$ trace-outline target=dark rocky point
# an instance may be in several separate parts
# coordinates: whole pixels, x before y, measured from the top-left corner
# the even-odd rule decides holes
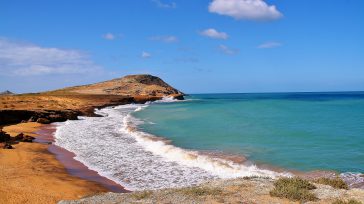
[[[31,136],[25,135],[27,136],[23,136],[25,137],[20,141],[25,142],[33,142],[33,141],[35,138]]]
[[[10,140],[11,139],[10,135],[1,130],[0,131],[0,142],[6,142]]]
[[[6,143],[3,147],[3,149],[13,149],[12,145],[8,143]]]

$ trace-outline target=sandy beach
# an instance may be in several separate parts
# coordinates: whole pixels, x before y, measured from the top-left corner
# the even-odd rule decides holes
[[[75,199],[90,195],[110,191],[96,182],[90,181],[74,176],[70,175],[64,166],[55,156],[47,150],[49,145],[35,142],[31,143],[22,143],[22,142],[13,146],[15,149],[10,150],[4,149],[0,149],[0,203],[55,203],[61,200]],[[20,124],[4,127],[3,130],[14,136],[21,132],[36,137],[39,135],[35,133],[45,126],[37,123],[20,123]]]

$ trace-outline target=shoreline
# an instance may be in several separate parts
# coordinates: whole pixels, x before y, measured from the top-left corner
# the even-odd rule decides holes
[[[124,189],[118,184],[101,176],[95,171],[91,170],[80,162],[73,159],[74,155],[73,153],[63,149],[53,144],[54,140],[53,133],[56,128],[55,124],[45,125],[34,123],[36,131],[28,132],[23,128],[21,126],[28,123],[21,123],[13,126],[11,133],[13,137],[20,129],[27,134],[36,136],[34,143],[21,143],[15,146],[16,150],[8,150],[9,152],[23,149],[23,145],[40,145],[44,148],[42,152],[52,157],[63,166],[63,171],[66,171],[66,183],[60,185],[67,185],[73,182],[69,178],[76,177],[81,177],[84,182],[90,182],[97,186],[102,186],[103,190],[95,190],[91,192],[76,196],[61,192],[65,189],[61,190],[57,188],[57,193],[62,193],[62,198],[61,196],[55,199],[54,196],[44,195],[40,199],[38,194],[35,202],[40,203],[52,203],[57,202],[60,200],[72,200],[91,195],[107,192],[111,190],[115,192],[127,192],[134,193]],[[286,170],[284,169],[264,164],[257,164],[258,167],[266,167],[263,169],[276,170]],[[0,188],[0,202],[3,198],[6,201],[13,201],[14,197],[7,198],[1,195],[3,190]],[[23,203],[25,198],[22,198],[12,203]],[[90,188],[90,185],[82,186],[77,185],[77,188]],[[320,176],[321,171],[315,171],[315,175]],[[51,177],[58,177],[49,172]],[[46,174],[41,176],[47,179],[48,179]],[[1,154],[3,150],[0,150],[0,162],[1,160]],[[311,172],[303,172],[305,175]],[[67,188],[66,186],[60,186],[62,188]],[[47,160],[47,158],[42,158],[41,159]],[[30,150],[34,152],[38,150]],[[215,181],[207,181],[209,183]],[[163,138],[162,136],[157,138]],[[294,175],[296,175],[297,171]]]
[[[340,177],[351,189],[364,189],[364,172],[341,172],[330,169],[315,169],[307,171],[295,169],[287,168],[268,163],[254,161],[249,159],[246,155],[240,154],[223,152],[219,151],[202,150],[190,149],[182,148],[173,144],[173,142],[168,138],[160,136],[155,135],[144,130],[145,129],[140,129],[138,125],[134,125],[134,126],[130,128],[131,132],[140,131],[138,132],[146,133],[149,140],[162,142],[166,145],[171,145],[176,148],[181,149],[187,152],[192,151],[198,152],[198,154],[210,157],[213,159],[219,158],[236,164],[246,166],[246,167],[255,166],[260,170],[265,171],[270,171],[281,175],[277,177],[280,177],[287,173],[294,177],[299,177],[307,180],[314,181],[321,178],[327,178],[334,179]],[[234,179],[232,178],[219,178],[222,179]],[[241,178],[239,177],[233,177],[236,178]],[[139,120],[141,119],[135,118]]]
[[[270,164],[266,163],[258,163],[254,161],[247,159],[246,155],[236,154],[229,154],[221,152],[217,153],[213,151],[195,150],[186,149],[173,145],[173,142],[166,138],[159,136],[152,135],[152,134],[139,129],[138,126],[129,126],[128,129],[131,132],[140,131],[148,134],[148,140],[155,141],[159,141],[165,143],[165,145],[171,145],[175,148],[181,149],[185,151],[194,151],[199,153],[197,154],[211,157],[213,160],[217,158],[225,160],[229,162],[233,162],[235,164],[242,165],[248,167],[251,165],[255,165],[259,170],[268,171],[278,174],[285,174],[287,173],[293,176],[297,176],[312,181],[323,177],[330,178],[335,178],[340,176],[340,172],[338,172],[331,170],[320,170],[320,169],[309,171],[303,171],[291,169],[284,168]],[[351,186],[352,183],[346,183],[353,188],[359,188],[363,189],[364,183],[359,183]],[[85,165],[77,161],[79,163],[87,169],[89,169]],[[219,178],[222,179],[234,179],[232,178]],[[75,154],[71,152],[68,152],[74,156]],[[95,171],[92,171],[97,174],[99,174]],[[108,180],[108,178],[102,177]],[[111,180],[113,183],[117,183]],[[135,110],[139,110],[138,108]],[[85,178],[87,179],[87,175]]]
[[[127,190],[122,186],[111,180],[98,174],[98,172],[90,169],[82,163],[74,159],[76,155],[72,152],[69,151],[54,144],[55,140],[53,135],[56,130],[56,125],[52,124],[45,126],[41,127],[36,133],[40,135],[35,139],[35,142],[49,144],[48,148],[47,148],[50,153],[54,154],[57,160],[61,162],[69,174],[86,180],[91,181],[98,183],[106,188],[110,190],[110,192],[121,193],[132,192]]]
[[[34,142],[30,143],[20,142],[19,144],[13,145],[14,149],[0,149],[0,203],[56,203],[61,200],[67,200],[78,199],[83,197],[100,193],[109,192],[105,187],[95,182],[86,180],[69,174],[63,165],[59,162],[54,154],[48,151],[48,144]],[[14,125],[6,126],[2,129],[13,137],[21,132],[36,138],[39,136],[38,130],[47,126],[42,124],[31,122],[33,123],[21,123]]]

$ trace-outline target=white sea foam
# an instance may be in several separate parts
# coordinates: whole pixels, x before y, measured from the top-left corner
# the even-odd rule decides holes
[[[344,172],[346,173],[341,173],[340,176],[350,187],[356,187],[363,188],[364,190],[364,178],[362,173],[356,172]]]
[[[249,165],[238,164],[231,161],[202,154],[196,151],[188,150],[174,146],[163,140],[147,133],[140,131],[137,127],[142,121],[132,116],[131,113],[135,111],[139,111],[147,107],[147,105],[135,104],[130,104],[94,111],[105,117],[80,117],[81,120],[71,121],[60,123],[55,134],[55,144],[77,154],[75,159],[83,163],[91,169],[97,171],[101,175],[117,182],[128,189],[132,190],[153,189],[173,187],[187,186],[200,183],[204,181],[216,178],[231,178],[249,176],[267,176],[272,177],[281,176],[290,176],[290,174],[281,174],[268,170],[263,170],[253,165]],[[171,99],[162,99],[165,101]]]

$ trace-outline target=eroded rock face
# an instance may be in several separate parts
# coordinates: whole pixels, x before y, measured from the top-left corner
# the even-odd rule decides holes
[[[0,131],[0,142],[5,142],[9,141],[11,137],[10,136],[10,135],[5,132],[1,130]]]
[[[38,122],[46,124],[53,122],[63,122],[67,120],[77,120],[77,116],[81,115],[80,111],[68,110],[45,110],[39,111],[17,110],[0,110],[0,125],[7,124],[15,123],[19,123],[23,121],[36,122]]]

